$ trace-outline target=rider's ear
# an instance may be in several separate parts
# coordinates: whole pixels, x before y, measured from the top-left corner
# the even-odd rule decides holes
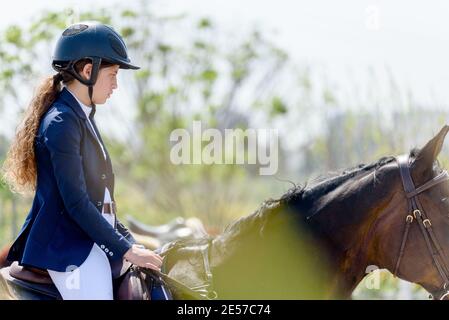
[[[82,71],[82,74],[80,74],[84,77],[82,78],[88,79],[86,80],[90,79],[91,74],[92,70],[92,65],[91,63],[87,63],[84,67]]]
[[[426,179],[433,174],[433,165],[439,154],[441,152],[444,140],[449,130],[449,126],[445,125],[436,136],[429,141],[418,153],[415,158],[413,162],[412,167],[413,176],[419,180],[424,179],[424,182],[428,180]],[[415,181],[415,183],[421,182],[423,181]]]

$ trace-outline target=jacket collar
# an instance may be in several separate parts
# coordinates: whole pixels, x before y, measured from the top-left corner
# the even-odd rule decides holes
[[[87,117],[84,111],[81,106],[73,95],[69,92],[67,88],[64,87],[60,93],[59,98],[65,102],[65,104],[72,108],[77,115],[84,120],[87,128],[92,137],[96,143],[97,147],[97,150],[103,159],[104,159],[103,151],[100,145],[100,140],[104,147],[103,141],[99,135],[98,139],[96,134],[93,130],[92,125],[90,125]],[[109,159],[109,154],[105,148],[105,153]]]
[[[60,93],[59,98],[63,100],[68,106],[72,108],[75,113],[81,118],[83,119],[87,119],[86,115],[82,108],[77,101],[73,95],[64,87]]]

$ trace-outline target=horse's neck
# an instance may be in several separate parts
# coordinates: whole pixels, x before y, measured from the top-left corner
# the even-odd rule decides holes
[[[367,267],[380,264],[377,260],[373,246],[376,235],[376,227],[379,219],[389,202],[388,196],[380,199],[373,199],[361,201],[362,197],[369,197],[373,195],[364,196],[364,192],[361,192],[348,197],[342,202],[338,195],[333,197],[334,201],[329,201],[316,215],[314,221],[321,229],[325,230],[325,241],[328,245],[328,250],[333,260],[336,273],[336,281],[340,281],[339,286],[349,293],[354,289],[367,273]],[[363,207],[360,203],[369,205],[369,207]]]
[[[307,201],[307,198],[300,200],[305,202],[283,204],[288,207],[277,206],[279,212],[302,212],[302,217],[311,217],[310,219],[305,219],[312,234],[319,244],[323,244],[323,250],[328,253],[335,275],[335,282],[331,285],[335,288],[331,291],[348,298],[352,291],[366,274],[366,267],[377,262],[371,254],[376,250],[372,250],[378,218],[383,212],[389,201],[387,194],[392,193],[379,190],[374,190],[367,182],[371,177],[363,176],[364,181],[354,181],[354,185],[347,183],[338,190],[332,190],[332,194],[328,193],[318,199]],[[247,241],[250,237],[239,238],[242,233],[249,235],[251,231],[260,234],[262,224],[254,223],[251,229],[243,227],[239,232],[230,233],[217,237],[213,243],[211,264],[225,269],[226,261],[231,261],[235,251],[240,251],[241,241]],[[268,214],[264,213],[268,223],[272,223],[276,214]],[[357,190],[352,193],[348,190]],[[312,214],[313,209],[313,217],[307,214]],[[312,210],[309,205],[314,206]]]

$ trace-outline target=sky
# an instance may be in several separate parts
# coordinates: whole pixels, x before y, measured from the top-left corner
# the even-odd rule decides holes
[[[344,83],[344,76],[348,69],[354,72],[371,68],[381,71],[388,67],[402,85],[409,87],[423,101],[429,100],[431,95],[441,102],[447,101],[449,95],[449,2],[443,0],[429,1],[416,1],[404,0],[386,1],[346,0],[334,1],[316,0],[312,1],[292,0],[159,0],[149,2],[157,14],[169,14],[186,13],[192,16],[211,16],[217,24],[228,30],[258,26],[274,34],[273,38],[276,43],[287,52],[295,62],[319,65],[323,67],[333,80]],[[11,23],[26,21],[38,11],[44,9],[50,9],[55,5],[77,9],[112,5],[117,1],[111,0],[98,0],[94,1],[78,0],[15,0],[3,4],[0,13],[0,29]],[[129,5],[138,4],[141,0],[128,0]]]
[[[426,1],[396,0],[344,0],[334,1],[316,0],[312,1],[294,0],[157,0],[149,2],[157,16],[184,13],[194,17],[209,16],[224,30],[247,30],[256,26],[267,32],[275,43],[289,54],[291,60],[300,65],[309,65],[319,67],[328,79],[338,88],[350,87],[352,83],[367,83],[370,72],[375,74],[381,84],[388,86],[388,72],[392,73],[399,86],[410,91],[418,102],[424,105],[447,105],[449,98],[449,2],[444,0]],[[61,7],[71,7],[76,10],[106,6],[112,6],[118,1],[110,0],[87,1],[83,0],[16,0],[3,3],[0,13],[0,29],[12,23],[21,23],[29,20],[38,10],[51,9],[56,4]],[[128,0],[127,5],[139,4],[141,0]]]

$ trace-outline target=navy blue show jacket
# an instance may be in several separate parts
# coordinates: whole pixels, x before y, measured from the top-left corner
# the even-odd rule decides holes
[[[117,219],[115,227],[111,226],[103,217],[101,213],[106,186],[110,192],[114,201],[114,175],[110,158],[106,150],[106,159],[84,112],[76,100],[68,90],[63,88],[56,100],[42,117],[35,141],[35,153],[37,164],[37,182],[35,196],[30,211],[20,232],[10,249],[7,259],[24,265],[64,272],[79,266],[85,261],[94,243],[104,250],[111,263],[119,261],[135,241],[127,229]]]

